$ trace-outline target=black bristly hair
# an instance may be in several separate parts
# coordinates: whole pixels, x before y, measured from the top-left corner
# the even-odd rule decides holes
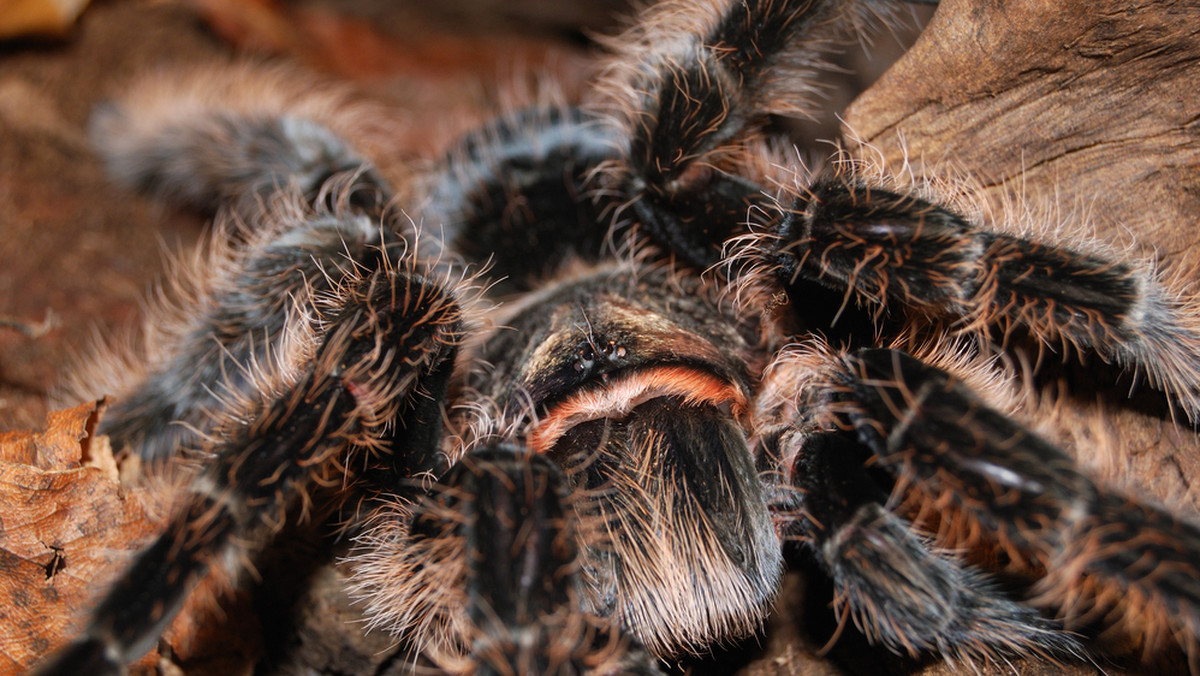
[[[97,431],[109,436],[115,447],[137,447],[146,458],[164,458],[182,449],[198,450],[202,440],[222,418],[221,411],[259,388],[256,373],[290,366],[287,362],[315,330],[317,317],[311,306],[340,287],[399,253],[401,246],[396,236],[344,201],[327,207],[321,203],[341,185],[354,186],[359,178],[351,173],[324,187],[315,207],[308,207],[299,194],[282,193],[255,218],[253,228],[232,218],[215,230],[207,247],[161,294],[159,303],[150,310],[152,327],[140,339],[141,362],[130,366],[129,373],[141,379],[131,391],[129,385],[114,383],[108,393],[118,397]],[[86,370],[76,378],[83,383],[94,374]]]

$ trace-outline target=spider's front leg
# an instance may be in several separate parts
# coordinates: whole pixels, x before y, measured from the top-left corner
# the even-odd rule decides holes
[[[1077,643],[1027,608],[1006,598],[993,583],[954,554],[933,550],[900,515],[933,525],[941,547],[998,549],[1018,573],[1045,576],[1032,603],[1061,611],[1069,625],[1118,624],[1145,641],[1147,655],[1173,640],[1188,652],[1195,672],[1200,632],[1200,526],[1158,508],[1102,487],[1082,473],[1066,453],[988,405],[953,376],[894,349],[868,349],[840,355],[814,345],[780,356],[772,386],[792,391],[766,397],[777,405],[768,416],[780,425],[764,433],[764,448],[782,468],[777,508],[792,515],[793,534],[811,544],[839,586],[839,601],[866,632],[894,648],[911,653],[930,647],[963,660],[1024,653],[1051,655],[1081,654]]]
[[[899,194],[851,176],[820,180],[792,202],[769,232],[753,236],[763,238],[754,245],[766,253],[766,265],[800,308],[806,281],[828,286],[879,312],[895,306],[907,313],[946,321],[953,327],[985,332],[995,327],[1005,336],[1020,326],[1047,349],[1096,354],[1123,367],[1144,372],[1153,385],[1165,391],[1194,423],[1200,418],[1200,309],[1164,287],[1150,266],[1121,259],[1115,252],[1103,255],[1042,243],[1026,237],[983,229],[956,212],[921,197]]]
[[[96,609],[82,637],[39,669],[41,674],[122,673],[125,665],[150,649],[200,577],[213,565],[236,571],[254,551],[250,544],[267,538],[284,523],[287,513],[319,486],[350,481],[361,466],[406,464],[403,454],[434,458],[434,448],[380,448],[394,425],[417,424],[407,418],[423,397],[437,397],[461,337],[461,312],[457,301],[440,281],[427,279],[412,271],[383,270],[344,290],[340,310],[300,376],[289,384],[280,384],[255,411],[243,414],[247,422],[222,431],[223,441],[209,448],[215,463],[192,484],[189,497],[158,540],[140,555]]]
[[[711,287],[656,266],[609,263],[565,279],[495,319],[503,328],[481,336],[477,360],[489,366],[470,373],[451,425],[464,449],[488,444],[495,439],[524,438],[524,447],[561,467],[573,491],[570,514],[579,524],[580,609],[613,625],[658,657],[706,652],[713,644],[756,632],[767,613],[782,566],[779,546],[739,422],[751,384],[745,361],[754,355],[753,327],[744,325]],[[412,639],[439,663],[451,663],[473,636],[452,590],[463,588],[465,575],[448,562],[441,541],[415,529],[421,519],[381,518],[364,540],[356,578],[373,624]]]

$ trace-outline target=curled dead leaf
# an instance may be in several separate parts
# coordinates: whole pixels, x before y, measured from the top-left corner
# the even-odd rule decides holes
[[[128,481],[129,465],[114,457],[106,437],[95,437],[94,428],[104,408],[103,400],[48,414],[44,431],[0,432],[0,674],[18,674],[44,655],[77,636],[97,598],[137,551],[147,545],[162,527],[162,498],[143,481]],[[226,621],[214,621],[214,592],[196,594],[163,638],[173,660],[208,666],[188,673],[236,673],[257,648],[257,628],[245,598],[233,598],[232,609],[226,602]],[[133,672],[154,672],[161,657],[154,653],[135,665]]]

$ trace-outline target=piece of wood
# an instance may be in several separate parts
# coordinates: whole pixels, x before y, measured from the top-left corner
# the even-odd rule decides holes
[[[1200,218],[1200,4],[1193,0],[1160,0],[1138,3],[1115,0],[944,0],[919,40],[877,83],[847,110],[845,120],[855,137],[879,150],[891,165],[898,166],[906,154],[916,174],[965,173],[980,184],[995,206],[1015,197],[1041,209],[1080,211],[1086,215],[1099,235],[1123,244],[1133,240],[1144,253],[1157,256],[1167,265],[1195,270],[1200,259],[1196,225]]]

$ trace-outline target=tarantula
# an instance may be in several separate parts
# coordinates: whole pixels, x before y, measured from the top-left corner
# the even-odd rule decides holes
[[[790,546],[812,558],[833,579],[836,615],[894,652],[976,663],[1030,654],[1064,659],[1089,655],[1083,634],[1113,625],[1145,634],[1148,648],[1174,641],[1200,672],[1200,528],[1192,520],[1090,480],[1067,451],[1029,426],[1038,411],[1016,400],[1021,378],[1036,382],[1042,363],[1020,363],[1021,350],[1091,354],[1144,377],[1161,392],[1164,412],[1195,423],[1200,415],[1200,311],[1137,261],[1041,242],[966,216],[933,189],[884,178],[846,161],[795,184],[774,181],[765,116],[804,111],[818,56],[876,5],[813,0],[672,1],[650,9],[612,45],[618,54],[590,108],[538,107],[500,117],[404,185],[393,185],[319,119],[347,102],[315,92],[296,114],[204,108],[179,117],[115,107],[98,114],[95,131],[117,177],[209,206],[225,205],[227,217],[172,323],[144,338],[154,358],[134,360],[99,431],[154,460],[192,460],[189,494],[167,528],[101,600],[82,636],[40,666],[40,674],[115,673],[150,648],[199,578],[211,567],[239,570],[297,512],[335,509],[357,541],[354,587],[373,625],[406,640],[439,670],[461,673],[660,673],[661,661],[754,633],[768,614]]]

